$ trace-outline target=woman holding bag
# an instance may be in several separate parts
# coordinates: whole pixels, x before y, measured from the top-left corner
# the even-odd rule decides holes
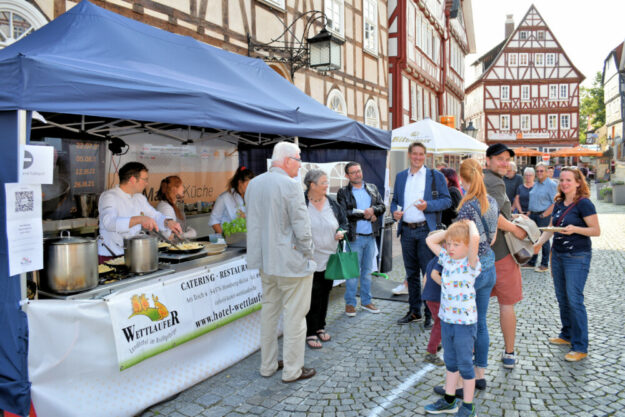
[[[311,222],[312,237],[314,245],[313,260],[317,263],[317,268],[313,276],[313,280],[310,309],[306,317],[307,327],[306,344],[313,349],[322,349],[322,342],[330,341],[331,337],[325,330],[326,318],[330,292],[333,286],[333,281],[325,278],[325,272],[329,256],[336,252],[338,242],[342,240],[349,226],[345,212],[335,199],[327,195],[329,183],[326,175],[323,171],[316,169],[307,172],[304,182],[307,189],[305,197]]]
[[[583,292],[588,275],[591,258],[591,236],[600,236],[600,228],[595,207],[589,198],[590,193],[584,175],[576,168],[566,167],[562,169],[550,226],[564,228],[555,233],[551,252],[552,274],[556,296],[559,307],[562,326],[558,337],[549,338],[549,343],[557,345],[568,345],[571,349],[563,358],[570,362],[576,362],[587,357],[588,343],[588,325]],[[544,243],[548,241],[555,232],[546,230],[534,247],[534,253],[538,253]]]

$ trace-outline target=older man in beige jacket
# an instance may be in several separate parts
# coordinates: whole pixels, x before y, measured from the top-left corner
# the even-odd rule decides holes
[[[312,261],[313,245],[310,222],[301,185],[295,178],[301,165],[300,150],[296,144],[281,141],[273,148],[272,165],[269,171],[251,180],[245,194],[247,226],[247,261],[250,269],[259,269],[262,281],[263,295],[261,317],[261,359],[260,374],[267,377],[272,375],[283,366],[282,382],[292,382],[314,376],[316,370],[304,367],[306,324],[305,318],[310,306],[312,279],[316,264]],[[278,360],[277,326],[281,311],[283,314],[284,334],[283,345],[283,362]]]

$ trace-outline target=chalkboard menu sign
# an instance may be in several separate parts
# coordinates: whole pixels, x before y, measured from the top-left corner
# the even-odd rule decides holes
[[[105,151],[103,142],[79,141],[72,140],[68,142],[70,164],[69,165],[70,170],[69,174],[70,184],[72,195],[77,195],[91,193],[102,193],[104,186],[104,157]]]

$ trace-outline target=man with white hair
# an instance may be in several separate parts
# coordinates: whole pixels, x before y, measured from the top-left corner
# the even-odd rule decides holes
[[[517,190],[519,186],[523,184],[523,179],[517,172],[517,165],[511,160],[508,165],[508,169],[505,176],[503,178],[506,188],[506,194],[510,202],[514,202]]]
[[[304,367],[306,327],[305,318],[310,306],[313,276],[316,266],[313,260],[313,243],[309,216],[300,182],[294,179],[298,174],[301,163],[299,146],[288,142],[280,142],[273,147],[272,168],[251,180],[245,193],[247,228],[247,260],[249,269],[259,269],[263,290],[261,317],[261,360],[260,373],[267,378],[283,367],[282,382],[292,382],[314,376],[316,370]],[[284,336],[283,341],[283,361],[278,360],[277,326],[281,312],[283,315]]]

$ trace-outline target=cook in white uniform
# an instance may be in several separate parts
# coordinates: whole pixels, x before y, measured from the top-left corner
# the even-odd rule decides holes
[[[105,244],[118,256],[124,255],[123,239],[138,234],[142,227],[148,230],[159,230],[167,235],[172,232],[181,235],[181,229],[179,223],[154,209],[142,193],[148,182],[148,168],[138,162],[129,162],[119,169],[120,184],[114,188],[106,191],[100,196],[98,207],[99,211],[99,223],[100,233]],[[105,257],[110,257],[111,253],[98,240],[98,255]]]
[[[216,233],[223,233],[222,224],[234,220],[240,215],[245,218],[245,204],[244,200],[245,192],[250,181],[254,176],[253,172],[243,166],[238,168],[231,180],[229,182],[229,189],[221,194],[217,199],[214,205],[209,221],[209,225],[212,226]]]
[[[161,181],[160,189],[157,194],[157,199],[160,200],[155,209],[166,216],[166,217],[175,219],[180,224],[183,231],[182,237],[187,239],[197,237],[197,233],[192,227],[186,227],[186,220],[184,210],[180,207],[183,203],[184,186],[180,177],[176,176],[168,176]]]

